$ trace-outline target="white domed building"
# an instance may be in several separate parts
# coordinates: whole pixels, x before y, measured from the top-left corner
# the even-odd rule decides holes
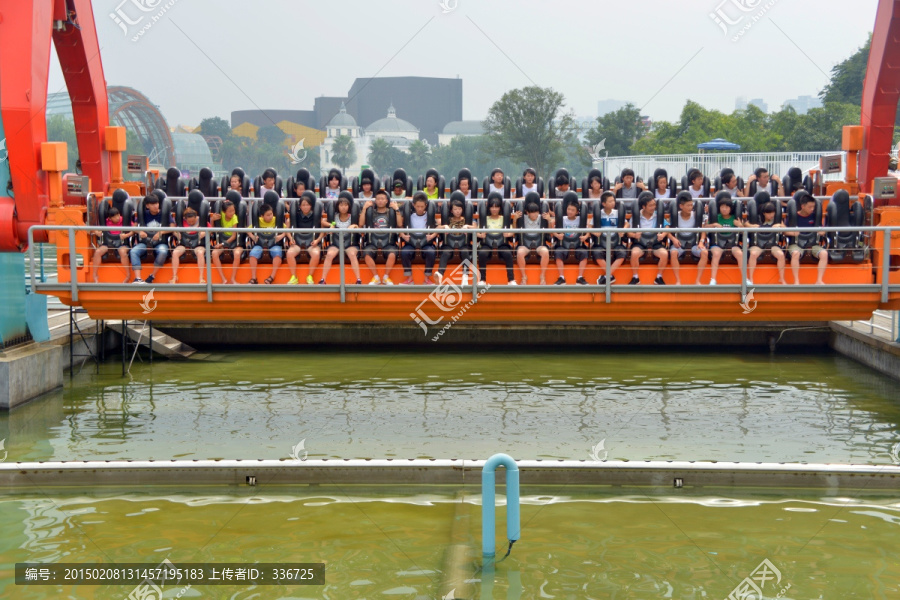
[[[363,130],[358,125],[353,116],[346,112],[346,105],[342,102],[340,111],[329,122],[326,126],[326,137],[320,149],[320,164],[325,172],[334,165],[332,159],[332,148],[335,138],[342,135],[350,136],[356,146],[357,160],[345,171],[348,176],[358,173],[365,159],[366,150],[362,148],[363,142]]]
[[[356,160],[344,173],[349,177],[357,176],[366,163],[372,142],[380,138],[385,140],[401,151],[408,152],[411,142],[419,140],[419,129],[409,122],[397,117],[396,110],[391,102],[385,118],[377,120],[363,129],[359,127],[352,115],[346,112],[346,106],[342,103],[340,112],[326,125],[326,138],[320,149],[322,171],[338,166],[332,162],[332,146],[335,138],[341,135],[347,135],[354,141],[356,148]]]
[[[376,139],[382,138],[392,144],[397,148],[404,151],[408,151],[409,145],[414,141],[419,140],[419,129],[409,122],[397,117],[396,111],[392,103],[389,107],[386,118],[380,119],[374,122],[365,128],[365,135],[370,144]]]

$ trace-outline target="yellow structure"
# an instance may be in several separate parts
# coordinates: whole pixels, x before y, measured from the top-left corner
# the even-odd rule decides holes
[[[320,146],[324,141],[326,136],[326,132],[285,120],[275,124],[286,134],[285,146],[292,146],[300,140],[304,140],[304,147],[311,148]],[[260,127],[247,122],[245,122],[232,130],[233,134],[240,137],[245,137],[256,140]]]

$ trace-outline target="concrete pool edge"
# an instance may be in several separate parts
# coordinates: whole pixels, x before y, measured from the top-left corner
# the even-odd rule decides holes
[[[445,484],[479,486],[485,460],[439,459],[324,459],[320,460],[242,460],[33,462],[0,464],[0,488],[85,487],[176,485],[220,485],[239,486],[260,485]],[[546,485],[647,486],[668,488],[725,487],[761,487],[822,489],[831,492],[857,490],[900,490],[900,465],[861,465],[668,461],[612,461],[516,460],[523,485]],[[503,471],[497,473],[499,485],[503,485]]]

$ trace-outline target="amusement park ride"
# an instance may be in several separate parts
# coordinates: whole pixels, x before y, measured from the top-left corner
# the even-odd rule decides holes
[[[159,284],[171,277],[170,266],[164,266],[154,286],[154,321],[229,322],[243,321],[298,322],[378,322],[433,323],[470,301],[466,322],[507,323],[818,321],[868,318],[875,309],[900,309],[900,205],[891,199],[888,169],[900,84],[900,0],[879,0],[863,96],[861,124],[844,128],[842,150],[846,152],[845,181],[821,182],[826,165],[808,172],[823,210],[836,190],[848,190],[854,210],[865,210],[860,231],[866,249],[861,260],[836,261],[828,266],[825,286],[814,286],[815,264],[803,264],[801,286],[766,285],[775,279],[775,265],[761,263],[755,277],[755,311],[741,311],[749,290],[745,266],[722,263],[717,286],[507,286],[498,265],[489,266],[488,281],[493,284],[485,295],[472,286],[384,286],[346,285],[357,278],[346,267],[334,269],[326,285],[286,286],[288,272],[283,266],[274,285],[248,285],[249,267],[241,265],[237,285],[221,285],[213,272],[201,285],[195,265],[181,267],[178,284]],[[40,305],[41,294],[56,296],[65,304],[83,307],[94,319],[148,319],[144,299],[152,286],[122,284],[124,270],[115,260],[100,267],[100,283],[95,284],[89,272],[93,250],[87,225],[97,228],[97,208],[121,188],[138,203],[160,177],[159,171],[148,171],[141,181],[124,181],[122,164],[126,135],[125,128],[110,126],[107,93],[91,0],[0,0],[0,139],[5,139],[5,150],[0,146],[0,296],[3,306],[2,341],[24,335],[27,312]],[[62,174],[68,170],[66,144],[46,141],[46,107],[51,38],[55,45],[72,103],[81,174]],[[45,282],[31,277],[28,297],[22,287],[25,252],[34,252],[34,242],[55,243],[58,267],[57,282]],[[655,264],[642,264],[646,282],[652,280]],[[683,278],[693,282],[692,266],[683,265]],[[537,265],[529,263],[529,280],[537,281]],[[567,280],[574,281],[575,264],[566,264]],[[414,277],[422,282],[423,265],[415,264]],[[173,207],[183,199],[168,194]]]

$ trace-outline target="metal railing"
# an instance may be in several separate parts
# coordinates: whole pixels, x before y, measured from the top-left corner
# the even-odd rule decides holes
[[[900,343],[900,311],[889,311],[875,310],[868,321],[851,321],[849,326],[853,329],[859,329],[864,331],[867,327],[869,335],[875,335],[876,330],[887,334],[889,340],[895,343]],[[876,322],[880,319],[882,322],[887,321],[890,325],[886,326]]]
[[[826,152],[732,153],[703,153],[684,155],[641,155],[603,158],[601,164],[603,173],[611,180],[625,168],[630,168],[646,182],[650,179],[657,168],[663,168],[678,180],[692,168],[697,168],[711,179],[725,167],[731,167],[737,176],[747,179],[758,167],[764,167],[772,174],[783,177],[791,167],[798,167],[806,174],[808,169],[819,166],[819,160],[822,156],[838,154],[842,155],[842,173],[822,176],[825,181],[844,180],[846,169],[846,153],[838,151]]]
[[[130,288],[130,284],[87,283],[78,281],[77,272],[78,266],[75,233],[81,231],[138,231],[161,232],[160,228],[108,226],[66,226],[42,225],[29,228],[30,277],[32,289],[50,291],[68,288],[73,302],[78,302],[79,289],[120,290]],[[295,286],[281,285],[212,284],[211,233],[227,232],[243,234],[260,232],[260,228],[182,227],[166,227],[161,230],[166,233],[202,230],[208,234],[204,238],[206,254],[206,284],[157,284],[170,291],[207,291],[207,302],[213,302],[213,292],[238,288],[242,291],[294,291],[300,293],[339,291],[341,303],[346,301],[346,292],[402,292],[434,289],[433,285],[388,286],[347,285],[345,269],[345,251],[338,251],[340,285]],[[62,284],[39,283],[36,271],[35,246],[32,242],[34,231],[67,231],[69,264],[59,265],[60,273],[67,269],[70,274],[70,282]],[[343,229],[317,227],[313,228],[281,228],[278,233],[329,234],[337,237],[338,250],[345,250],[348,237],[359,234],[402,234],[420,233],[471,237],[470,244],[477,248],[478,234],[512,234],[513,241],[525,231],[521,229],[504,229],[474,228],[461,230],[390,228],[365,228]],[[752,227],[728,228],[728,233],[740,234],[743,248],[750,248],[749,235],[756,233],[774,233],[784,236],[791,233],[835,232],[854,232],[869,234],[879,231],[885,232],[881,249],[881,265],[874,265],[876,271],[889,274],[892,231],[900,237],[900,227],[866,227],[815,227],[809,228],[789,227]],[[880,302],[887,303],[890,292],[900,291],[900,285],[889,285],[889,276],[884,276],[879,283],[862,284],[791,285],[789,290],[828,292],[880,292]],[[665,233],[684,232],[714,234],[723,232],[717,228],[588,228],[551,228],[536,230],[543,234],[572,233]],[[608,277],[605,285],[556,286],[552,285],[502,286],[502,293],[533,293],[537,287],[543,292],[558,293],[604,293],[607,304],[612,301],[612,285]],[[748,291],[747,258],[740,262],[741,284],[709,286],[695,285],[666,286],[665,291],[673,293],[732,293],[739,291],[743,299]],[[616,293],[633,293],[660,292],[659,286],[616,286]],[[478,282],[473,273],[478,270],[478,252],[471,252],[473,276],[470,286],[473,301],[478,302]],[[613,251],[612,236],[605,235],[605,258],[608,265],[612,264]],[[785,290],[785,285],[753,285],[754,289],[762,291]],[[440,285],[460,292],[462,287],[448,281]],[[872,248],[869,244],[858,248]]]

